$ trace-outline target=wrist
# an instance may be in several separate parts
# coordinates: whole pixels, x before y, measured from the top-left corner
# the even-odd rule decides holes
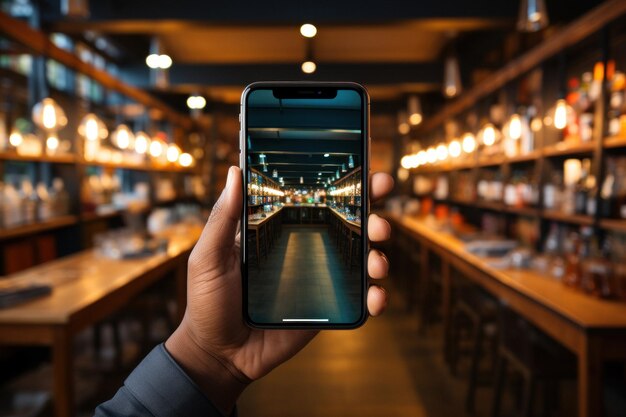
[[[210,347],[202,347],[190,333],[183,320],[181,324],[165,343],[165,348],[172,357],[196,384],[219,411],[226,416],[231,414],[239,396],[251,381],[251,380],[228,361],[215,352],[210,351]]]

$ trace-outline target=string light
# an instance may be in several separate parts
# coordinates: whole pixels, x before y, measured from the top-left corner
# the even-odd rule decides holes
[[[9,142],[11,146],[16,147],[20,146],[23,142],[23,136],[21,132],[18,129],[14,128],[11,132],[9,136]]]
[[[448,147],[448,151],[449,155],[453,158],[460,156],[462,149],[460,142],[456,139],[455,139],[449,143]]]
[[[482,143],[486,146],[491,146],[495,143],[496,139],[497,136],[495,127],[490,122],[483,127],[481,136],[482,138]]]
[[[306,23],[307,24],[303,24],[300,28],[300,31],[301,35],[307,38],[312,38],[316,36],[317,32],[317,28],[312,24]]]
[[[32,116],[33,122],[40,128],[48,131],[57,130],[65,126],[68,121],[64,111],[57,103],[54,99],[47,97],[33,107]]]
[[[440,161],[444,161],[448,156],[448,150],[445,144],[441,144],[437,146],[436,151],[437,155],[437,159]]]
[[[166,153],[166,157],[168,161],[168,162],[173,163],[177,161],[178,161],[181,152],[179,147],[175,144],[170,144],[167,148]]]
[[[90,113],[84,116],[79,125],[78,129],[78,133],[82,136],[89,141],[95,141],[106,138],[108,134],[108,130],[106,126],[102,120],[98,116],[93,113]]]
[[[135,135],[134,147],[135,151],[139,154],[145,154],[148,150],[150,146],[151,142],[151,140],[145,132],[141,131]]]
[[[119,148],[124,150],[130,148],[134,145],[134,134],[127,125],[121,123],[115,130],[112,134],[112,140],[113,144]]]
[[[522,123],[519,114],[513,114],[510,119],[508,125],[508,135],[511,139],[516,140],[520,139],[522,134]]]
[[[181,153],[181,155],[179,157],[179,161],[180,165],[184,167],[188,167],[192,165],[193,161],[193,157],[188,153]]]
[[[470,133],[466,133],[463,137],[462,142],[462,148],[465,153],[470,153],[474,151],[476,147],[476,141],[474,135]]]

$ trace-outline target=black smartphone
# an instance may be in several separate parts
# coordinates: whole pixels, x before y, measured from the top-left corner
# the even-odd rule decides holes
[[[248,325],[260,328],[294,328],[345,329],[359,327],[367,318],[366,296],[368,287],[366,261],[369,247],[367,238],[369,150],[369,96],[361,85],[345,82],[258,82],[248,86],[242,94],[240,147],[245,199],[241,223],[241,255],[243,283],[243,314]]]

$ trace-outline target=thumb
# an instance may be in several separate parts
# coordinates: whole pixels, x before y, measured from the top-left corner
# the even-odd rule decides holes
[[[239,221],[241,215],[243,194],[242,193],[242,184],[241,171],[238,167],[230,166],[228,173],[226,185],[219,198],[213,207],[208,221],[194,249],[195,255],[204,259],[202,263],[207,262],[209,268],[215,268],[216,263],[224,263],[224,258],[219,255],[232,251],[235,241]]]

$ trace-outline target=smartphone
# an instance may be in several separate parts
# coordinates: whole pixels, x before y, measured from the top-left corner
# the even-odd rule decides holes
[[[367,238],[369,150],[369,95],[361,85],[347,82],[260,82],[249,85],[243,92],[241,101],[240,160],[246,197],[241,220],[241,260],[243,283],[243,315],[248,325],[259,328],[292,328],[347,329],[361,326],[367,319],[366,295],[368,287],[366,261],[369,247]]]

